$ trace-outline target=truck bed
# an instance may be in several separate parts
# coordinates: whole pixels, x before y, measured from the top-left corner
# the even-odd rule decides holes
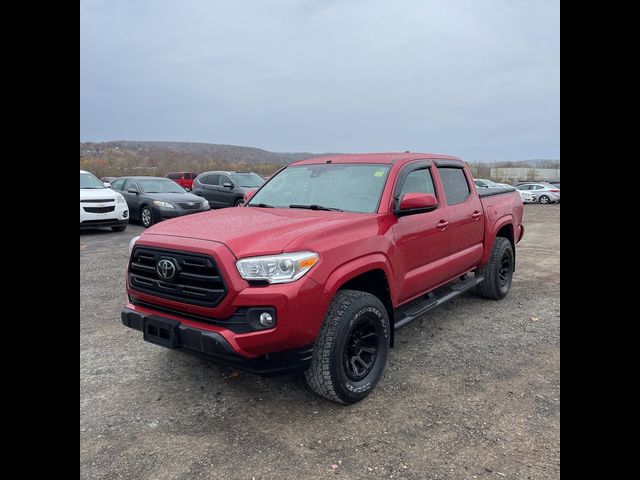
[[[508,193],[516,191],[514,187],[509,188],[505,187],[503,188],[481,188],[477,189],[479,198]]]

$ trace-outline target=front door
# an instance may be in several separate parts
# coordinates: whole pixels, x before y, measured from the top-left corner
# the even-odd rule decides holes
[[[433,211],[398,217],[393,229],[397,247],[397,278],[399,282],[399,302],[403,302],[429,290],[448,279],[447,255],[449,250],[449,241],[450,233],[447,227],[448,215],[442,192],[436,190],[431,172],[431,163],[426,161],[420,161],[408,165],[400,172],[394,192],[394,198],[397,206],[405,193],[432,193],[438,198],[439,206]]]

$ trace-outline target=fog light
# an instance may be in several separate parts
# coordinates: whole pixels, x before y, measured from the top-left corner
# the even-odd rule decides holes
[[[122,215],[122,217],[126,219],[128,216],[128,212],[129,211],[125,210]]]
[[[266,312],[264,312],[260,314],[259,321],[263,326],[267,327],[273,325],[274,321],[272,315]]]

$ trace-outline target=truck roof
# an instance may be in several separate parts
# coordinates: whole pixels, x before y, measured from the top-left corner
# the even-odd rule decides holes
[[[363,163],[392,164],[401,161],[405,161],[421,159],[437,159],[456,160],[462,162],[460,158],[453,156],[440,154],[426,153],[392,153],[373,153],[351,154],[345,154],[325,156],[298,161],[291,164],[292,166],[313,164],[332,163]]]

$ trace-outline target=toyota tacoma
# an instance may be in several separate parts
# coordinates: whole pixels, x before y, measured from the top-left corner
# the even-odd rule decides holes
[[[131,241],[126,283],[128,302],[121,314],[122,324],[142,332],[144,340],[169,348],[178,348],[241,370],[264,375],[303,371],[309,385],[318,394],[337,403],[350,404],[363,399],[373,390],[383,374],[395,331],[433,308],[474,288],[480,296],[499,301],[509,292],[516,261],[516,245],[523,236],[523,203],[515,189],[495,188],[476,189],[469,167],[454,156],[412,153],[333,155],[299,161],[280,170],[255,192],[243,207],[200,213],[155,225]]]

